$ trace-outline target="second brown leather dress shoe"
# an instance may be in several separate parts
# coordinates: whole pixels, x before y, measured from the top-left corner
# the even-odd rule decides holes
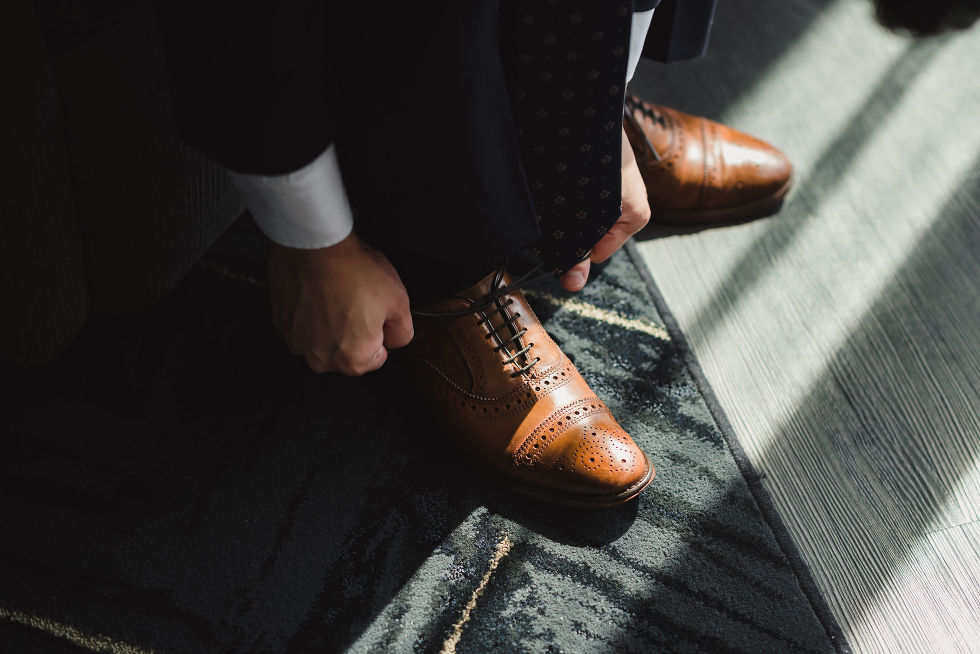
[[[484,474],[512,490],[541,500],[576,507],[593,508],[614,506],[632,499],[653,480],[655,472],[651,463],[591,389],[568,358],[550,338],[519,290],[508,288],[509,280],[503,272],[496,272],[452,298],[415,311],[416,338],[407,352],[417,373],[421,391],[431,401],[440,424]]]
[[[686,224],[742,220],[769,214],[779,206],[791,185],[792,166],[784,154],[765,142],[716,122],[643,101],[627,93],[624,127],[634,151],[648,194],[654,221]]]

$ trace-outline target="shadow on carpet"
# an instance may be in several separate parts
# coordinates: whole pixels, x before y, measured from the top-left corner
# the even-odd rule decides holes
[[[8,390],[0,450],[0,649],[6,652],[327,652],[331,651],[682,652],[832,652],[836,649],[747,484],[630,257],[621,253],[574,297],[547,283],[527,293],[547,328],[658,468],[657,478],[638,500],[612,510],[590,512],[547,506],[497,489],[447,454],[395,361],[382,372],[357,379],[314,375],[287,354],[271,327],[258,265],[262,247],[251,234],[233,229],[167,299],[143,314],[94,323],[62,358],[41,370],[1,372]]]

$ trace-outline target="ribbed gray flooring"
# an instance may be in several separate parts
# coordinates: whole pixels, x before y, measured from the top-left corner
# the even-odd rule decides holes
[[[721,5],[708,58],[668,67],[643,63],[631,90],[649,99],[719,119],[775,143],[790,155],[797,169],[797,187],[779,216],[753,223],[683,235],[656,228],[647,230],[640,248],[753,463],[764,474],[776,504],[856,652],[977,651],[980,635],[980,70],[980,30],[921,42],[887,33],[871,19],[871,2],[855,0],[729,0]]]

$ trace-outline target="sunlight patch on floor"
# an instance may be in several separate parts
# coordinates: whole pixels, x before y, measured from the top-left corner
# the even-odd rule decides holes
[[[871,334],[862,347],[883,349],[866,353],[891,363],[890,375],[929,369],[929,361],[904,361],[902,357],[929,354],[933,348],[903,349],[883,336],[915,333],[888,325],[902,316],[877,310],[886,291],[906,303],[929,291],[901,277],[906,266],[960,217],[977,180],[980,135],[978,77],[968,62],[976,60],[977,32],[917,43],[871,28],[867,2],[843,0],[827,7],[807,34],[724,114],[728,122],[782,146],[795,163],[798,186],[781,214],[763,221],[641,243],[640,248],[752,462],[762,470],[782,516],[801,547],[857,652],[892,652],[945,640],[961,645],[977,635],[962,620],[980,601],[978,586],[957,586],[959,579],[980,576],[980,551],[975,524],[980,504],[980,452],[964,435],[956,466],[942,467],[944,443],[929,430],[944,427],[942,416],[918,414],[902,431],[900,393],[884,435],[872,405],[834,415],[832,405],[810,413],[817,392],[837,384],[845,399],[850,392],[867,401],[854,378],[840,379],[837,357]],[[943,469],[918,471],[911,461],[909,483],[931,483],[934,505],[914,507],[915,516],[885,489],[868,489],[881,462],[852,457],[836,439],[843,434],[857,442],[872,440],[862,456],[872,457],[885,443],[907,440]],[[967,396],[947,398],[959,413],[959,430],[974,423]],[[916,379],[886,381],[880,392],[915,386]],[[946,402],[941,387],[928,387],[929,402]],[[880,499],[865,506],[849,503],[848,496]],[[840,485],[835,493],[820,485],[829,479]],[[798,472],[809,468],[823,471],[803,479]],[[814,417],[827,417],[827,422],[814,431]],[[959,214],[949,213],[954,196]],[[971,528],[971,540],[958,532]]]

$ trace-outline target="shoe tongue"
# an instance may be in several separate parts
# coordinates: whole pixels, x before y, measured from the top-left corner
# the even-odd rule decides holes
[[[468,288],[459,293],[454,296],[472,302],[481,302],[491,291],[495,280],[499,276],[499,271],[494,271],[483,278]],[[499,286],[508,286],[511,282],[511,278],[509,274],[504,272],[499,284]]]

